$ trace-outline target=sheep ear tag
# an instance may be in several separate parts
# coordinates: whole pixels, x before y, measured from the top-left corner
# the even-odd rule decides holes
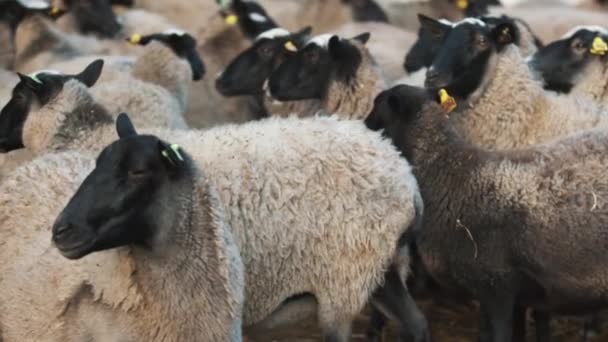
[[[456,0],[456,4],[458,8],[462,10],[466,10],[469,6],[469,4],[468,0]]]
[[[293,52],[297,52],[298,50],[294,43],[292,41],[288,41],[284,44],[284,48],[288,51]]]
[[[226,24],[232,26],[238,23],[238,18],[236,15],[232,14],[225,16],[224,20]]]
[[[172,165],[176,166],[184,162],[183,156],[182,155],[180,151],[181,147],[177,144],[173,144],[169,145],[162,144],[164,145],[164,147],[161,151],[162,156],[166,158]]]
[[[133,45],[135,45],[141,42],[142,36],[140,34],[134,33],[136,34],[132,34],[128,39],[128,42]]]
[[[605,55],[608,50],[608,44],[600,37],[595,37],[593,41],[591,49],[590,48],[590,53],[596,55],[601,55],[601,56]]]
[[[438,93],[440,101],[440,104],[445,113],[448,114],[452,112],[457,106],[456,100],[448,94],[448,93],[445,89],[441,89]]]

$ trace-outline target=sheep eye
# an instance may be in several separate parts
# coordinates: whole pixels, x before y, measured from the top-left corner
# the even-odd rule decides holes
[[[482,36],[480,36],[477,41],[477,43],[480,47],[484,48],[488,46],[488,39],[486,37]]]
[[[581,51],[586,50],[586,47],[583,41],[577,39],[573,44],[573,48],[578,51]]]
[[[306,54],[306,60],[307,60],[309,64],[317,64],[319,60],[319,55],[317,51],[311,51]]]
[[[140,179],[145,178],[148,174],[149,173],[145,170],[141,170],[137,169],[135,170],[129,170],[128,173],[128,178],[131,179]]]
[[[271,47],[267,46],[263,46],[258,49],[260,50],[258,50],[261,55],[265,57],[271,57],[273,54],[273,50]]]

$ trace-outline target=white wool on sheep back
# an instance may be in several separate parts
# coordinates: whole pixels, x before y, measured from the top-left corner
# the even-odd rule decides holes
[[[598,104],[588,99],[555,94],[544,90],[540,82],[535,79],[516,46],[510,45],[502,52],[491,57],[482,84],[463,106],[460,111],[450,116],[458,130],[468,142],[490,149],[506,149],[534,145],[579,131],[599,127],[608,127],[608,113]]]
[[[0,321],[3,342],[65,341],[76,342],[87,340],[104,341],[139,341],[162,342],[199,341],[241,341],[239,315],[242,302],[242,268],[237,249],[223,220],[223,214],[215,193],[204,180],[193,192],[201,197],[195,199],[200,205],[194,210],[191,222],[199,223],[190,236],[204,251],[204,255],[189,255],[187,248],[166,247],[174,253],[156,254],[152,260],[147,250],[125,247],[94,253],[76,261],[65,259],[51,243],[51,225],[83,180],[95,166],[95,156],[73,152],[47,155],[19,168],[0,185],[0,237],[4,244],[0,252]]]
[[[226,207],[226,218],[240,249],[246,271],[246,302],[244,312],[244,325],[261,322],[291,296],[308,292],[318,299],[320,320],[325,324],[348,321],[362,309],[371,294],[384,279],[384,271],[394,260],[398,239],[413,222],[420,209],[418,186],[408,163],[380,133],[369,131],[360,120],[339,120],[335,117],[320,117],[300,119],[291,117],[287,119],[275,118],[238,125],[227,125],[203,131],[172,131],[164,129],[142,129],[140,133],[154,134],[165,140],[180,144],[206,173]],[[30,114],[24,129],[24,145],[41,153],[50,149],[79,149],[97,152],[117,137],[112,123],[81,130],[79,135],[67,135],[63,132],[69,120],[64,117],[66,111]]]

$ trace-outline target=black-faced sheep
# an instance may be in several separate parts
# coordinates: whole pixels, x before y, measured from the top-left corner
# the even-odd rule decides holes
[[[228,125],[204,131],[172,131],[165,129],[148,130],[188,148],[199,165],[214,179],[223,202],[229,209],[228,217],[246,266],[247,278],[245,326],[254,326],[272,318],[274,310],[301,306],[302,301],[316,300],[314,311],[328,335],[336,335],[337,341],[343,341],[349,334],[350,321],[370,299],[390,317],[398,319],[405,329],[416,336],[417,341],[428,341],[427,324],[402,283],[390,282],[378,289],[385,277],[401,277],[401,271],[395,268],[409,264],[403,257],[403,246],[397,243],[422,214],[422,202],[407,163],[389,143],[365,128],[362,122],[329,118],[289,119],[272,119],[240,125]],[[98,151],[115,137],[109,114],[86,96],[86,87],[75,79],[64,83],[63,92],[37,111],[14,111],[13,116],[3,114],[0,118],[1,136],[7,138],[6,151],[24,146],[38,154],[56,150],[74,149],[86,151]],[[332,262],[343,257],[351,261],[357,254],[359,262],[348,267]],[[308,247],[328,243],[320,260],[318,250]],[[339,249],[331,248],[337,241],[343,246]],[[295,300],[288,300],[291,296],[305,294]],[[317,268],[322,258],[323,272]],[[336,206],[336,198],[341,198],[341,204]],[[396,267],[385,274],[388,266]],[[369,227],[375,227],[371,237]],[[342,208],[360,208],[346,211]],[[373,165],[383,165],[379,170]]]
[[[530,63],[535,71],[539,73],[546,89],[571,94],[575,96],[589,96],[594,100],[608,105],[608,95],[606,91],[608,66],[606,56],[608,52],[608,30],[602,27],[585,26],[583,27],[576,27],[563,37],[541,49],[532,57]]]
[[[124,150],[116,149],[100,158],[96,168],[93,156],[74,152],[47,155],[19,168],[0,185],[0,235],[3,242],[0,287],[0,323],[3,341],[159,341],[241,341],[241,319],[243,299],[243,266],[236,246],[225,223],[223,207],[205,175],[192,164],[186,153],[180,150],[181,164],[173,165],[164,157],[159,140],[149,139],[147,148],[133,155],[123,170],[129,184],[142,186],[146,183],[145,199],[139,199],[133,210],[107,215],[86,204],[118,200],[128,195],[120,191],[107,193],[103,180],[109,164]],[[142,181],[142,163],[154,166],[147,170],[155,180],[153,185]],[[84,215],[95,217],[93,230],[80,219]],[[23,215],[34,209],[36,214]],[[167,144],[163,148],[172,151]]]
[[[603,231],[608,221],[608,202],[602,201],[608,194],[608,185],[600,175],[605,172],[608,149],[608,135],[605,130],[592,130],[523,150],[503,152],[491,152],[468,144],[459,136],[442,108],[435,104],[421,105],[420,90],[399,86],[379,96],[376,107],[366,121],[370,128],[383,129],[414,165],[415,173],[420,183],[427,213],[424,218],[423,229],[416,239],[418,251],[428,271],[445,288],[473,296],[481,302],[482,324],[488,341],[511,342],[514,305],[518,304],[549,311],[564,312],[590,311],[607,305],[604,258],[606,241]],[[593,266],[582,268],[574,266],[582,260],[593,260]]]
[[[385,85],[379,69],[365,45],[370,37],[370,33],[365,33],[350,39],[341,38],[336,35],[326,34],[315,37],[308,42],[305,47],[282,63],[272,74],[269,80],[269,85],[271,96],[278,101],[294,101],[315,99],[321,101],[321,111],[328,114],[335,114],[343,118],[362,119],[367,115],[373,106],[374,97],[382,90]],[[312,113],[298,113],[304,116],[316,114]]]
[[[537,81],[514,42],[520,33],[517,27],[509,23],[504,23],[494,27],[490,27],[479,19],[468,19],[455,26],[450,26],[426,17],[421,17],[422,23],[442,36],[442,43],[437,55],[427,73],[426,86],[436,91],[443,89],[456,98],[457,106],[456,113],[450,117],[466,141],[491,149],[506,149],[521,146],[530,146],[582,130],[608,126],[608,116],[603,107],[587,99],[562,96],[544,90],[540,81]]]

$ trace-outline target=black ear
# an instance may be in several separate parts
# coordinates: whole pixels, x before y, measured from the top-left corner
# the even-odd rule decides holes
[[[185,161],[182,150],[180,146],[176,144],[168,144],[164,142],[159,140],[158,143],[158,148],[160,153],[165,159],[171,167],[178,167],[184,163]]]
[[[510,23],[503,23],[496,26],[492,31],[492,36],[495,42],[501,46],[504,46],[515,42],[515,38],[517,33],[517,30],[514,24]]]
[[[442,23],[439,21],[433,18],[426,16],[422,14],[418,14],[418,18],[420,23],[422,27],[428,30],[435,35],[437,35],[441,34],[447,29],[447,25]]]
[[[309,37],[312,32],[312,28],[311,26],[307,26],[301,29],[301,30],[294,33],[292,35],[295,40],[303,40],[307,37]]]
[[[406,104],[403,98],[404,97],[399,96],[395,94],[390,94],[387,100],[389,107],[393,113],[397,114],[397,116],[401,115],[402,114],[406,111]]]
[[[358,52],[355,46],[354,46],[347,41],[339,38],[339,37],[335,35],[330,38],[328,45],[328,50],[330,54],[334,59],[339,60],[347,59],[354,53]]]
[[[21,82],[29,89],[35,92],[38,92],[42,87],[42,83],[26,75],[20,74],[22,73],[17,73],[19,77]]]
[[[356,40],[362,43],[362,44],[366,44],[370,38],[371,36],[372,35],[368,32],[367,32],[360,34],[352,38],[352,40]]]
[[[104,61],[101,59],[97,59],[87,66],[81,73],[74,76],[74,78],[78,80],[89,87],[92,87],[96,83],[100,76],[103,69]]]
[[[126,113],[120,113],[117,118],[116,121],[116,128],[119,138],[124,138],[137,135],[137,133],[130,119]]]

